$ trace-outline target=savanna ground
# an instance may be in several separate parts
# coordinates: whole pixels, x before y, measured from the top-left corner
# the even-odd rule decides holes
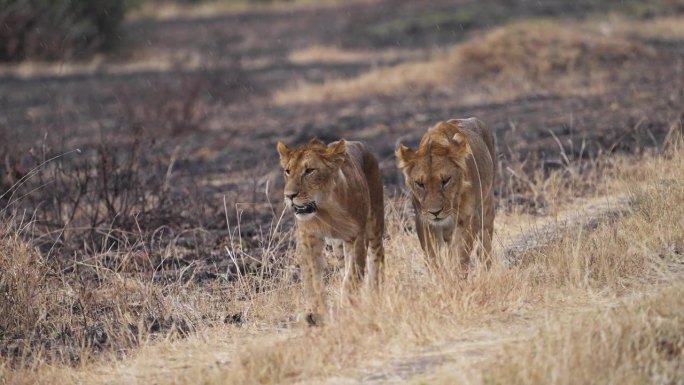
[[[68,63],[25,63],[0,66],[0,152],[2,156],[0,252],[0,383],[681,383],[684,379],[684,174],[681,135],[684,116],[684,2],[673,0],[647,2],[407,1],[371,0],[347,2],[143,7],[125,23],[118,50],[87,61]],[[355,307],[338,306],[339,270],[330,260],[329,281],[333,320],[323,328],[300,328],[293,319],[301,299],[290,215],[283,213],[275,140],[298,144],[315,136],[327,141],[341,137],[366,141],[381,160],[387,195],[387,270],[383,292],[364,296]],[[464,282],[451,273],[426,271],[393,158],[396,141],[414,145],[429,125],[445,118],[478,116],[493,128],[498,140],[500,172],[497,188],[496,255],[501,262],[490,271],[477,270]]]

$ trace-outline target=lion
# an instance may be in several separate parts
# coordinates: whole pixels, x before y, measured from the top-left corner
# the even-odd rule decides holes
[[[430,262],[436,262],[436,257],[439,252],[450,254],[455,251],[461,271],[467,274],[474,242],[479,240],[485,267],[489,268],[492,260],[491,249],[495,211],[494,206],[494,183],[496,175],[495,141],[491,130],[482,122],[475,118],[463,119],[454,119],[438,123],[429,129],[422,138],[417,151],[399,144],[395,152],[399,169],[403,172],[406,185],[410,192],[415,213],[416,231],[422,248]]]
[[[376,288],[379,284],[384,264],[383,234],[384,230],[384,209],[383,186],[377,159],[369,152],[365,145],[359,142],[340,140],[327,145],[315,138],[299,148],[291,148],[278,141],[277,148],[285,177],[284,196],[286,205],[292,209],[296,218],[297,252],[300,257],[305,296],[308,301],[306,319],[311,325],[321,324],[326,310],[322,272],[324,259],[323,255],[325,240],[343,244],[344,256],[343,292],[348,299],[359,285],[367,269],[368,286]]]

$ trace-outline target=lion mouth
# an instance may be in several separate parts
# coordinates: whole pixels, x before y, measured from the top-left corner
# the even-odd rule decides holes
[[[302,206],[294,205],[293,203],[293,208],[296,215],[302,215],[309,214],[313,213],[317,211],[317,206],[315,202],[311,202],[307,204]]]
[[[434,217],[428,218],[428,222],[432,225],[437,226],[448,226],[452,223],[452,219],[449,215],[444,217],[440,217],[438,218]]]

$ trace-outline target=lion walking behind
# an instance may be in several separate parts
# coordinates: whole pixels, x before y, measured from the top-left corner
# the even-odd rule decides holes
[[[486,267],[491,265],[492,258],[491,251],[495,211],[494,204],[494,185],[496,174],[495,140],[491,130],[482,122],[475,118],[463,119],[453,119],[446,122],[439,122],[425,133],[416,151],[400,144],[395,153],[399,167],[403,172],[406,185],[410,192],[415,212],[416,231],[422,248],[430,261],[435,261],[439,253],[456,254],[461,270],[466,273],[474,246],[478,242],[481,257]]]

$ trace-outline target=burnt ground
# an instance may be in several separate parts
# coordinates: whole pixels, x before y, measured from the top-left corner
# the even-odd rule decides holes
[[[649,43],[665,54],[655,59],[635,64],[628,72],[615,71],[604,92],[575,96],[531,93],[508,102],[462,106],[447,85],[437,90],[416,90],[399,95],[297,106],[274,106],[268,98],[273,92],[301,81],[314,82],[357,75],[380,64],[392,65],[402,61],[401,57],[345,63],[295,64],[287,58],[291,52],[313,46],[334,46],[350,49],[397,49],[414,52],[413,57],[428,57],[436,47],[446,47],[510,21],[538,18],[580,19],[612,9],[637,18],[669,11],[656,5],[641,8],[638,2],[566,1],[433,1],[429,2],[386,0],[357,2],[321,7],[296,7],[292,11],[263,9],[204,17],[129,21],[123,28],[121,50],[106,57],[107,64],[94,71],[18,75],[9,71],[0,76],[0,125],[4,132],[6,184],[26,174],[35,160],[79,147],[83,153],[66,156],[63,162],[105,158],[102,154],[121,153],[123,159],[142,157],[135,169],[161,176],[172,192],[170,214],[150,221],[148,229],[166,226],[180,232],[202,227],[201,241],[181,243],[180,265],[199,258],[215,265],[221,257],[227,231],[222,197],[234,219],[236,206],[246,227],[242,236],[257,238],[259,224],[268,224],[279,207],[280,173],[274,148],[277,139],[296,144],[315,136],[328,141],[340,137],[365,140],[381,160],[388,193],[398,192],[400,179],[394,167],[393,152],[397,139],[414,144],[429,125],[444,118],[479,116],[495,130],[504,164],[510,157],[544,159],[552,166],[560,158],[557,138],[571,156],[592,157],[599,153],[636,152],[659,146],[672,124],[684,115],[684,45]],[[120,70],[129,62],[152,63],[163,57],[172,64],[162,69],[151,66]],[[48,205],[39,194],[29,205]]]

